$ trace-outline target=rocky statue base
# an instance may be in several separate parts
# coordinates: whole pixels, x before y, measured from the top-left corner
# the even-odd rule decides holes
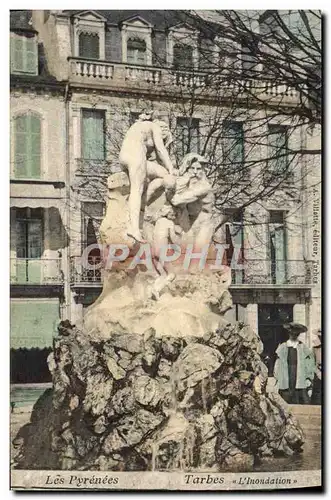
[[[112,334],[107,340],[96,340],[68,324],[62,326],[48,363],[53,377],[53,389],[47,390],[34,406],[30,423],[21,429],[15,440],[20,449],[15,459],[14,468],[32,469],[133,471],[172,470],[201,471],[252,470],[256,463],[275,457],[299,453],[303,444],[303,432],[276,394],[266,394],[266,369],[260,359],[261,343],[256,333],[240,323],[232,325],[224,323],[218,329],[201,337],[158,337],[151,328],[145,335],[131,334]]]

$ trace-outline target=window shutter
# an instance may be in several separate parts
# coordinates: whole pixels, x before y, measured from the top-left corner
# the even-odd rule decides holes
[[[37,46],[37,42],[35,38],[26,38],[25,41],[25,53],[24,68],[25,72],[36,75],[38,72],[38,67]]]
[[[24,71],[24,67],[23,50],[24,50],[23,43],[23,37],[18,37],[20,36],[13,35],[11,38],[11,70],[13,71],[22,72]]]
[[[104,112],[100,111],[90,110],[92,111],[85,110],[87,111],[83,111],[83,146],[82,150],[84,159],[104,159],[105,155],[104,144]]]
[[[15,178],[23,178],[28,177],[28,121],[27,123],[28,115],[18,116],[15,120],[15,135],[14,139],[15,143]]]
[[[271,171],[274,173],[284,174],[288,165],[287,150],[287,131],[285,127],[274,125],[270,125],[269,128],[268,140],[269,144],[269,151]]]
[[[32,178],[40,178],[41,170],[41,133],[40,120],[37,116],[29,115],[30,127],[30,132],[29,136],[30,140],[30,148],[29,163],[30,161],[29,169],[29,173]]]
[[[41,168],[41,132],[40,119],[32,115],[24,115],[16,118],[15,123],[15,174],[15,178],[40,178]]]

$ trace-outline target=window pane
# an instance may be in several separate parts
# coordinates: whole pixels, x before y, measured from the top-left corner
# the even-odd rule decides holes
[[[234,164],[235,167],[242,165],[244,161],[244,145],[243,128],[242,123],[238,122],[226,122],[224,125],[223,150],[223,157],[225,163]]]
[[[42,252],[42,221],[35,220],[27,221],[28,227],[28,258],[41,258]]]
[[[27,257],[27,253],[26,248],[27,250],[26,237],[26,222],[17,220],[16,223],[16,254],[17,258],[25,258]]]
[[[193,49],[190,45],[184,44],[176,44],[174,45],[173,54],[173,63],[174,67],[178,69],[190,67],[191,69],[193,66]]]
[[[105,136],[104,131],[105,115],[103,111],[95,110],[83,110],[82,137],[83,142],[82,149],[83,158],[88,159],[105,159]]]
[[[144,40],[136,39],[129,39],[127,43],[127,62],[133,64],[146,64],[146,44]]]
[[[192,152],[199,153],[200,148],[199,123],[199,119],[179,118],[177,120],[176,132],[177,138],[177,154],[180,160],[188,153]]]
[[[286,127],[274,125],[270,125],[268,133],[268,148],[269,166],[268,170],[274,173],[279,173],[280,174],[285,172],[288,166],[287,131]]]
[[[99,54],[99,38],[98,34],[94,33],[81,33],[79,36],[79,56],[91,59],[99,59],[100,55]]]

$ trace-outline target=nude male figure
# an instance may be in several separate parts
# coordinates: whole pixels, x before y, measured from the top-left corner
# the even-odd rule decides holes
[[[139,242],[144,242],[140,229],[139,224],[142,196],[146,180],[160,178],[166,187],[170,187],[175,184],[175,180],[172,176],[174,172],[174,169],[165,145],[169,140],[170,131],[167,124],[159,120],[152,121],[148,120],[138,120],[128,130],[123,141],[119,157],[120,164],[128,173],[130,181],[129,209],[130,219],[130,226],[128,229],[127,234]],[[157,162],[149,161],[150,156],[155,156]],[[153,193],[147,192],[147,198],[150,198]]]

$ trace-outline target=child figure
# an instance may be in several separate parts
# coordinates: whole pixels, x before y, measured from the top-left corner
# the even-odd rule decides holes
[[[172,273],[168,274],[160,260],[161,249],[163,248],[167,249],[168,243],[179,244],[180,242],[180,237],[182,230],[180,227],[175,225],[175,221],[177,216],[176,209],[171,205],[167,203],[154,217],[155,223],[153,237],[153,260],[156,270],[159,275],[156,279],[151,290],[151,296],[156,300],[160,298],[160,293],[168,283],[174,280],[176,274]]]

